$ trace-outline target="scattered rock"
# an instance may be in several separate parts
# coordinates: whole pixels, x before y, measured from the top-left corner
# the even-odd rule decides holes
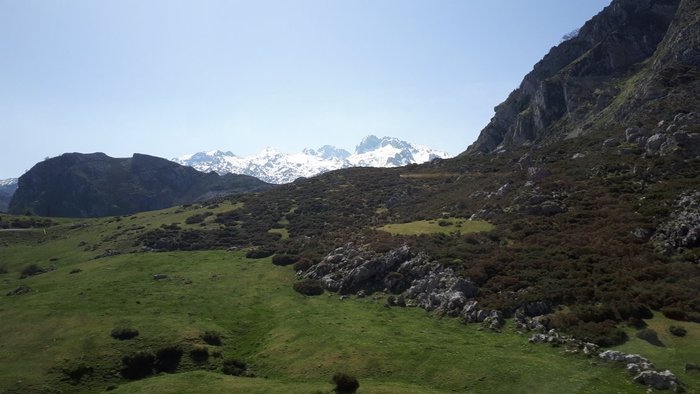
[[[581,153],[577,153],[575,154],[570,158],[575,160],[578,159],[585,158],[586,156],[585,154]]]
[[[492,310],[484,320],[483,323],[484,325],[493,331],[499,331],[504,326],[505,322],[502,312],[497,310]]]
[[[538,167],[529,167],[527,170],[527,176],[529,180],[537,182],[537,181],[541,180],[550,175],[552,175],[550,171],[546,169]]]
[[[667,138],[665,135],[658,133],[653,135],[647,140],[646,145],[646,151],[648,155],[654,155],[658,153],[662,145],[666,142]]]
[[[23,285],[20,286],[6,293],[6,296],[16,296],[28,293],[33,291],[33,289],[27,286]]]
[[[614,138],[609,138],[604,141],[603,144],[604,147],[616,147],[620,145],[620,141],[618,139]]]
[[[165,274],[156,274],[154,275],[153,276],[153,280],[163,280],[168,278],[169,277]]]
[[[661,372],[649,370],[641,372],[633,378],[633,381],[656,389],[663,390],[672,389],[674,392],[678,390],[678,382],[676,376],[668,370],[666,370]]]
[[[652,232],[648,229],[641,228],[637,228],[633,230],[629,233],[635,238],[635,240],[642,243],[648,241],[652,234]]]
[[[676,209],[670,216],[669,220],[658,228],[655,234],[652,238],[656,243],[661,252],[667,255],[671,255],[682,252],[687,249],[700,246],[700,191],[693,191],[682,194],[679,198],[676,204]]]
[[[694,371],[700,371],[700,365],[692,363],[686,363],[684,369],[685,372]]]
[[[624,363],[645,364],[648,368],[643,369],[648,369],[654,366],[650,363],[648,359],[636,354],[628,354],[623,352],[611,350],[608,350],[599,354],[599,358],[605,361],[626,362]]]
[[[531,156],[528,154],[524,154],[526,155],[521,156],[518,162],[520,169],[525,170],[529,167],[531,166],[532,162]]]
[[[579,340],[570,336],[560,334],[556,330],[552,329],[545,333],[535,334],[529,338],[529,343],[545,343],[554,347],[563,346],[567,347],[567,349],[576,351],[576,353],[581,352],[587,355],[591,355],[597,352],[599,348],[597,345]]]

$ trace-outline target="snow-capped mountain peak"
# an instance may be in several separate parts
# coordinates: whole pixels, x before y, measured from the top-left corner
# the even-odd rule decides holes
[[[352,154],[346,150],[329,145],[325,145],[317,149],[305,149],[301,152],[290,154],[280,152],[270,146],[253,156],[239,157],[229,151],[225,152],[218,150],[184,155],[172,160],[184,165],[188,165],[205,172],[214,171],[221,174],[233,173],[250,175],[271,183],[289,183],[300,177],[309,177],[333,170],[350,167],[394,167],[430,161],[436,158],[450,157],[447,153],[436,151],[426,147],[411,144],[393,137],[380,137],[369,135],[363,139]]]

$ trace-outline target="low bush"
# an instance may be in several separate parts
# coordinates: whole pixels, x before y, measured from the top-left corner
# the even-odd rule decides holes
[[[294,290],[302,294],[310,296],[314,296],[323,294],[324,290],[322,285],[319,280],[309,279],[304,279],[294,283],[293,286]]]
[[[312,267],[315,264],[311,260],[306,258],[303,258],[294,263],[293,269],[297,272],[300,271],[305,271]]]
[[[208,361],[209,356],[209,352],[207,347],[203,346],[196,346],[190,350],[189,355],[192,360],[197,363],[203,363]]]
[[[177,369],[180,363],[183,352],[182,348],[178,345],[172,345],[170,346],[166,346],[159,349],[156,354],[156,359],[154,365],[156,372],[174,373]]]
[[[666,317],[670,319],[682,321],[686,321],[688,320],[688,316],[686,312],[678,308],[668,307],[666,307],[661,309],[662,314]]]
[[[7,274],[9,272],[8,269],[7,269],[5,264],[0,264],[0,274]]]
[[[679,337],[683,337],[687,335],[687,331],[685,328],[678,326],[670,326],[669,328],[669,332],[673,335]]]
[[[660,340],[656,331],[652,329],[647,328],[639,331],[636,334],[637,337],[655,346],[665,346]]]
[[[215,331],[205,331],[199,336],[208,344],[214,346],[221,346],[222,344],[221,334]]]
[[[338,393],[355,393],[359,387],[359,382],[354,376],[347,374],[338,372],[334,374],[332,378],[332,382],[336,385],[335,391]]]
[[[222,372],[228,375],[239,376],[243,375],[246,371],[247,366],[245,362],[237,359],[226,359],[223,363]]]
[[[268,257],[273,255],[274,251],[266,249],[252,249],[246,253],[246,258],[253,259],[259,259]]]
[[[74,274],[82,272],[82,269],[76,268],[74,269],[73,269],[68,273],[70,274]]]
[[[287,254],[278,254],[273,256],[272,261],[273,265],[284,266],[291,265],[296,263],[299,259],[299,258],[300,257]]]
[[[634,317],[632,317],[628,319],[628,325],[634,328],[641,329],[646,327],[648,325],[643,321],[645,320]]]
[[[156,357],[151,351],[145,350],[141,350],[126,356],[122,357],[122,365],[121,374],[125,379],[134,380],[141,379],[152,374]]]
[[[134,338],[139,335],[139,331],[136,329],[128,327],[117,327],[112,330],[110,334],[113,338],[120,340],[128,340]]]
[[[38,275],[46,272],[46,270],[38,265],[36,264],[30,264],[22,269],[20,277],[20,279],[23,279],[32,276]]]

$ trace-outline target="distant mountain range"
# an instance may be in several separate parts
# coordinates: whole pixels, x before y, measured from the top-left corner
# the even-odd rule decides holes
[[[219,150],[189,154],[173,159],[177,163],[190,166],[200,171],[207,172],[213,171],[220,174],[232,173],[253,176],[266,182],[278,184],[288,183],[302,177],[309,177],[329,171],[351,167],[396,167],[410,164],[427,162],[437,158],[448,158],[449,154],[426,147],[409,143],[395,138],[370,135],[362,140],[353,153],[327,144],[317,149],[305,149],[301,152],[289,154],[280,152],[270,147],[255,155],[244,157],[237,156],[232,152]]]
[[[0,179],[0,212],[4,212],[7,211],[10,201],[12,197],[17,188],[18,182],[18,178]]]

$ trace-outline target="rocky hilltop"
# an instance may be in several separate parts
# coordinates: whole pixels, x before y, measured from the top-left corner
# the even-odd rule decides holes
[[[554,47],[533,69],[503,103],[495,107],[495,115],[466,153],[486,153],[511,149],[517,146],[547,143],[556,140],[575,137],[600,127],[614,127],[619,124],[631,124],[650,127],[666,114],[693,111],[689,106],[700,93],[698,81],[700,60],[700,4],[694,0],[614,0],[611,4],[584,25],[575,36]]]
[[[265,190],[271,186],[253,177],[239,175],[220,176],[214,173],[203,173],[189,167],[182,166],[165,159],[136,153],[130,158],[113,158],[101,153],[86,154],[76,153],[68,153],[39,163],[18,179],[18,187],[9,205],[9,213],[24,213],[28,211],[44,216],[89,217],[120,215],[163,208],[226,194]]]

